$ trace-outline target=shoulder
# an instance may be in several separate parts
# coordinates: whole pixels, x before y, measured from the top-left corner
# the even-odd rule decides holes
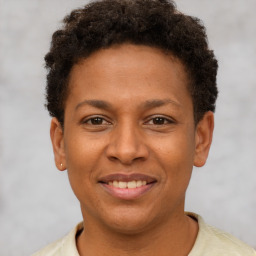
[[[60,255],[60,250],[62,247],[62,246],[64,243],[66,237],[63,238],[48,245],[42,249],[33,254],[32,256],[51,256]]]
[[[204,221],[199,215],[191,213],[187,214],[197,219],[199,226],[199,230],[197,238],[193,248],[189,255],[190,256],[197,256],[201,255],[208,256],[216,256],[220,255],[224,256],[228,255],[229,256],[256,256],[255,250],[243,242],[231,235],[207,224]]]
[[[79,223],[71,232],[64,237],[48,245],[39,251],[33,254],[32,256],[71,256],[69,255],[75,256],[79,256],[76,246],[76,236],[77,232],[81,230],[83,227],[83,223]]]

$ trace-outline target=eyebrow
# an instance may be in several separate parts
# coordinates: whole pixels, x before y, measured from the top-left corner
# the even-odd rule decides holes
[[[153,100],[148,100],[145,102],[141,104],[141,107],[145,109],[150,109],[163,106],[164,105],[168,104],[172,104],[177,106],[180,107],[181,105],[177,102],[170,99],[151,99]],[[112,105],[109,103],[103,100],[98,100],[95,99],[91,100],[85,100],[79,103],[75,108],[75,110],[85,105],[89,105],[95,107],[95,108],[104,109],[108,110],[112,108]]]
[[[177,106],[180,107],[181,105],[177,102],[170,99],[160,99],[162,100],[156,99],[151,99],[153,100],[148,100],[144,103],[142,104],[143,108],[148,109],[159,107],[160,107],[167,104],[172,104]]]
[[[111,108],[111,104],[105,101],[101,100],[85,100],[83,101],[76,105],[78,106],[75,107],[75,111],[76,110],[80,107],[84,105],[88,105],[101,109],[109,109]]]

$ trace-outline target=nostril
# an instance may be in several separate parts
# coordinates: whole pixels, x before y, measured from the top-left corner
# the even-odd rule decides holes
[[[149,151],[145,143],[141,139],[141,137],[137,136],[136,135],[136,131],[134,131],[134,127],[127,128],[127,126],[125,126],[125,128],[121,131],[116,131],[116,132],[110,140],[109,143],[106,148],[106,154],[110,161],[118,161],[125,165],[129,165],[135,161],[141,160],[145,160],[148,156],[149,155]]]
[[[109,156],[108,158],[112,161],[118,161],[118,158],[114,156]]]

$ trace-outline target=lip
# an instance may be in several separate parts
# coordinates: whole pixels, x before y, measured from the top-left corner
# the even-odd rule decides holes
[[[102,177],[99,179],[99,183],[107,193],[116,198],[124,200],[134,200],[142,196],[152,189],[152,187],[156,184],[157,180],[153,177],[146,175],[138,173],[129,174],[115,173],[117,174],[112,174]],[[109,185],[108,183],[115,180],[120,181],[126,182],[133,181],[139,181],[137,180],[145,181],[148,183],[147,184],[140,187],[134,188],[119,188]]]
[[[107,183],[114,180],[127,182],[135,180],[143,180],[147,182],[147,183],[151,183],[157,181],[156,178],[153,177],[148,175],[137,173],[128,174],[118,173],[114,173],[116,174],[112,174],[99,178],[99,182],[103,183]]]

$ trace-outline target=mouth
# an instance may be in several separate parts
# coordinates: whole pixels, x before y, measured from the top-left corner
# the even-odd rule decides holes
[[[101,178],[99,182],[105,190],[106,191],[111,195],[120,199],[128,200],[132,200],[137,198],[143,195],[147,192],[156,184],[157,180],[154,178],[146,175],[140,174],[132,174],[128,175],[124,174],[112,174]]]
[[[115,181],[111,181],[107,183],[110,186],[112,186],[116,188],[126,189],[126,188],[128,189],[139,188],[139,187],[147,185],[147,182],[143,180],[139,180],[137,181],[135,180],[126,182],[124,181],[113,180]]]

